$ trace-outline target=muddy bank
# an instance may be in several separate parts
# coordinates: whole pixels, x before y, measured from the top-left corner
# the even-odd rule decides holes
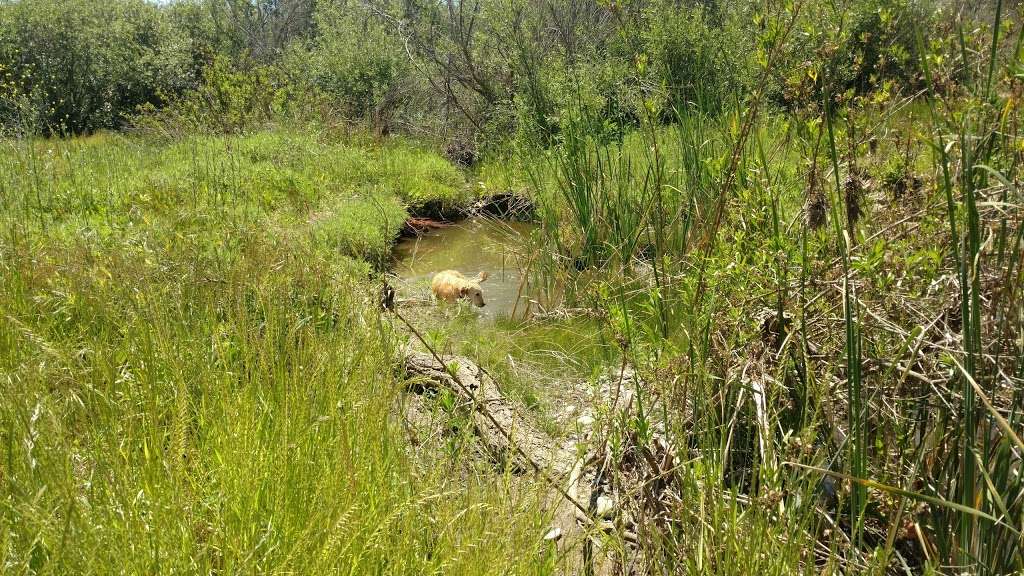
[[[439,201],[429,201],[408,211],[410,214],[401,232],[402,236],[419,234],[434,229],[457,223],[468,218],[485,217],[508,221],[523,222],[530,222],[535,219],[536,207],[529,198],[512,192],[504,192],[479,198],[467,204],[462,205]]]

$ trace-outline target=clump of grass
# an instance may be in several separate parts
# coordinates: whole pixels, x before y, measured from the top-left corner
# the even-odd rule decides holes
[[[73,236],[86,230],[104,234],[127,226],[146,233],[154,219],[179,234],[193,234],[204,228],[211,245],[216,244],[218,231],[208,234],[212,218],[241,227],[288,220],[287,229],[298,230],[305,221],[314,238],[342,254],[379,263],[385,262],[391,243],[400,230],[408,208],[414,210],[431,203],[452,207],[465,200],[461,174],[436,154],[400,141],[367,147],[312,134],[269,132],[240,137],[194,136],[174,143],[109,135],[64,141],[6,141],[10,160],[1,167],[16,208],[32,212],[34,220],[50,232]]]
[[[453,210],[466,203],[470,196],[461,173],[443,157],[437,154],[427,152],[422,148],[406,141],[395,141],[376,149],[370,164],[371,173],[381,180],[381,191],[395,195],[402,199],[412,212],[430,209],[444,212]]]

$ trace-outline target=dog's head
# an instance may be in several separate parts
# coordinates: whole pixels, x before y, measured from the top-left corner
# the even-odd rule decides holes
[[[485,303],[482,295],[482,291],[479,286],[475,284],[460,287],[460,296],[468,300],[474,305],[478,307],[484,307]]]

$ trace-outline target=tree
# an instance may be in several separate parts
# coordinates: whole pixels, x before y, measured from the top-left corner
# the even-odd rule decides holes
[[[310,36],[314,29],[315,0],[208,0],[210,11],[219,35],[231,39],[236,55],[257,63],[265,64],[279,56],[290,43]]]
[[[0,122],[10,123],[15,115],[33,125],[22,127],[47,132],[85,132],[118,126],[142,104],[160,105],[173,95],[195,86],[196,78],[188,41],[162,8],[144,0],[24,0],[20,2],[0,4],[0,79],[7,88],[0,95]]]

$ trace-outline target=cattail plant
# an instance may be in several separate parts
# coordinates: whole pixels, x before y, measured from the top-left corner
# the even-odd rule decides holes
[[[844,182],[844,198],[848,228],[851,234],[851,241],[855,241],[853,234],[854,229],[861,216],[861,201],[864,193],[865,185],[859,169],[853,166]]]
[[[815,158],[808,174],[808,178],[805,205],[804,210],[806,227],[812,230],[817,230],[823,227],[827,221],[827,212],[828,208],[827,199],[821,187],[817,172],[817,162]]]

